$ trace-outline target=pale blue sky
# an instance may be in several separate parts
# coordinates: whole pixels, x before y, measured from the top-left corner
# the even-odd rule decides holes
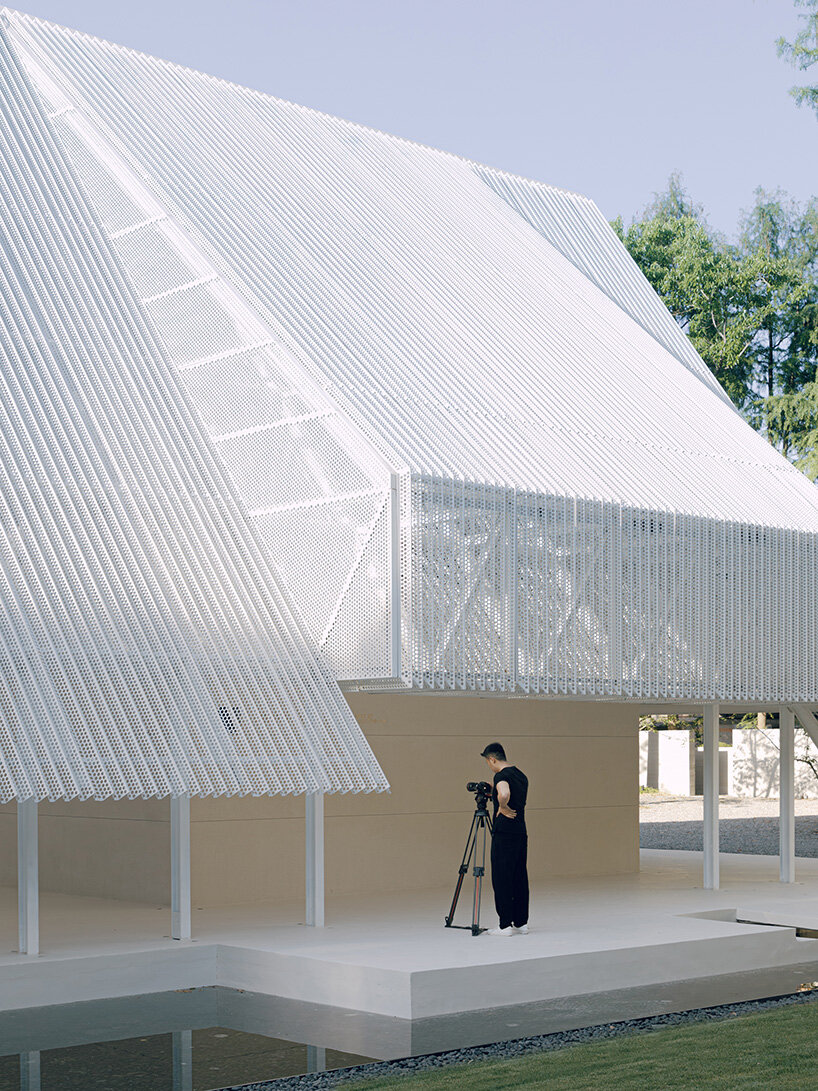
[[[797,12],[790,0],[502,0],[233,0],[229,2],[180,0],[29,0],[29,12],[310,106],[594,197],[609,219],[620,212],[628,219],[647,203],[675,168],[682,171],[692,195],[703,203],[714,226],[731,235],[741,208],[750,205],[755,186],[782,187],[802,201],[818,191],[818,118],[795,105],[786,92],[798,75],[775,56],[775,37],[796,32]]]

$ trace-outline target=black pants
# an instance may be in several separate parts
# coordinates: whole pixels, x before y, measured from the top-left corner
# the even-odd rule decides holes
[[[529,887],[527,871],[527,835],[524,831],[510,835],[505,832],[495,832],[491,844],[492,883],[500,928],[505,928],[511,925],[518,927],[528,923],[529,903]]]

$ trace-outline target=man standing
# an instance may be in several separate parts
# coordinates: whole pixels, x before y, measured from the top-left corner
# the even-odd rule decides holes
[[[489,935],[509,936],[515,933],[528,934],[529,888],[527,870],[527,832],[525,822],[525,807],[529,782],[524,773],[506,760],[505,750],[499,742],[492,742],[481,752],[493,774],[493,795],[494,809],[491,851],[492,884],[500,927],[488,930]]]

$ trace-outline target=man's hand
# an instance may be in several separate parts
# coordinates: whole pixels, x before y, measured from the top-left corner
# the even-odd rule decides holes
[[[500,781],[497,785],[498,813],[510,819],[516,818],[517,812],[509,807],[508,804],[510,797],[510,788],[508,782],[504,781]]]

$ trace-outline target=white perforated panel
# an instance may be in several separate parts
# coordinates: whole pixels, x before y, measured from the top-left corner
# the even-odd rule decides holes
[[[595,204],[587,198],[476,164],[475,171],[508,204],[615,302],[625,310],[713,391],[729,403],[729,399],[642,273],[613,232]]]
[[[692,516],[643,510],[589,500],[541,495],[417,476],[413,480],[413,609],[415,684],[424,688],[515,689],[535,694],[588,695],[629,699],[794,701],[799,693],[816,695],[818,604],[815,589],[818,537],[797,530],[723,523]]]
[[[14,38],[76,171],[273,561],[339,677],[429,687],[646,698],[818,700],[814,634],[817,490],[741,419],[590,202],[10,12]]]
[[[0,32],[0,452],[0,799],[145,796],[383,790],[386,781],[328,670],[319,662],[272,573],[122,274],[1,27]]]
[[[187,306],[184,295],[203,303],[217,285],[194,285],[207,267],[218,272],[269,335],[278,337],[344,416],[368,459],[378,449],[393,468],[464,478],[726,519],[788,524],[793,515],[786,493],[805,502],[811,526],[816,522],[813,488],[744,423],[634,270],[604,222],[544,186],[532,192],[458,159],[17,14],[13,28],[35,79],[64,126],[95,145],[99,171],[108,169],[132,196],[138,186],[156,200],[153,211],[142,197],[142,215],[164,215],[207,260],[190,274],[192,286],[172,301],[160,300],[152,314],[177,363],[194,362],[196,337],[210,332],[202,314],[212,315],[213,354],[228,353],[232,325],[223,314]],[[127,263],[141,278],[150,247]]]
[[[251,309],[218,271],[209,248],[181,230],[147,186],[142,172],[132,170],[39,65],[32,61],[35,78],[83,188],[98,205],[112,245],[196,412],[214,443],[238,495],[309,630],[339,678],[390,677],[391,577],[389,552],[378,555],[378,570],[367,586],[371,602],[355,601],[364,611],[349,623],[373,626],[364,639],[342,640],[328,640],[327,621],[341,610],[358,558],[355,535],[344,532],[347,508],[362,502],[379,511],[389,496],[389,467],[308,375],[280,323]],[[316,556],[305,566],[304,543],[311,543]],[[365,647],[373,652],[365,662],[360,658]]]

